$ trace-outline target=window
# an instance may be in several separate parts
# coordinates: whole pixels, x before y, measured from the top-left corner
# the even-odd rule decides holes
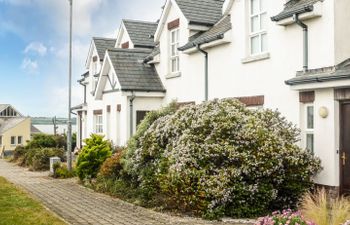
[[[266,9],[266,4],[267,0],[250,0],[250,9],[249,13],[250,25],[249,39],[250,43],[250,54],[253,55],[260,54],[266,52],[267,52],[268,47],[267,34],[267,29],[268,17]]]
[[[137,111],[136,114],[136,125],[138,126],[143,120],[146,116],[149,111]]]
[[[15,136],[11,136],[11,145],[16,145],[16,137]]]
[[[314,106],[312,105],[306,105],[306,118],[305,125],[306,123],[305,134],[306,135],[305,137],[306,149],[313,153],[314,153]]]
[[[20,145],[24,144],[23,143],[23,137],[22,136],[18,136],[17,140],[17,144]]]
[[[3,145],[2,141],[3,143],[3,138],[4,137],[0,136],[0,145],[1,147]]]
[[[179,72],[180,68],[179,67],[179,54],[178,50],[179,46],[179,29],[175,29],[170,31],[170,71],[171,73],[175,73]]]
[[[94,125],[95,133],[101,134],[102,132],[103,134],[103,118],[102,114],[98,114],[100,115],[94,115]]]

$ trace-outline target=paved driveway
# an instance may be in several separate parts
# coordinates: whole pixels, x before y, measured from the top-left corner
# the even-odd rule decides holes
[[[166,224],[173,225],[239,225],[244,224],[241,222],[211,222],[189,218],[176,217],[151,211],[102,194],[96,193],[77,184],[76,179],[62,180],[55,180],[48,177],[48,173],[31,172],[26,169],[19,167],[1,160],[0,161],[0,176],[4,177],[11,182],[23,188],[32,194],[36,198],[43,202],[44,205],[64,219],[68,224],[80,224],[84,225],[91,224],[97,225],[101,224],[130,225],[162,225]]]

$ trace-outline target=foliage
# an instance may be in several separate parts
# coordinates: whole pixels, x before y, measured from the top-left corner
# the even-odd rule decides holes
[[[28,149],[23,146],[17,146],[14,151],[14,152],[13,156],[12,161],[16,162],[22,158],[23,158],[27,151],[27,150]]]
[[[72,171],[69,171],[66,164],[59,163],[55,163],[53,166],[54,174],[53,172],[53,177],[55,178],[64,179],[71,178],[76,176],[76,171],[75,173],[74,167]]]
[[[119,150],[104,162],[101,167],[99,173],[102,177],[109,178],[119,178],[123,169],[123,167],[121,163],[121,159],[123,155],[124,151],[121,149],[119,149]]]
[[[112,152],[111,143],[105,140],[103,136],[92,134],[91,137],[85,140],[86,145],[83,148],[78,158],[76,171],[78,176],[81,180],[96,178],[98,172],[101,166],[106,159],[111,156]]]
[[[38,202],[29,197],[26,193],[20,190],[13,185],[6,181],[4,178],[0,177],[0,204],[1,208],[0,213],[0,224],[11,224],[30,225],[34,224],[37,225],[45,225],[49,224],[54,225],[64,225],[65,223],[48,211]]]
[[[123,162],[127,171],[132,174],[133,173],[132,168],[131,162],[129,159],[133,157],[135,153],[136,149],[140,148],[142,143],[141,144],[141,139],[149,128],[156,120],[165,116],[168,115],[174,114],[178,108],[178,104],[174,101],[169,104],[169,105],[158,110],[148,112],[144,119],[142,121],[137,128],[137,130],[135,134],[130,138],[128,142],[127,149]]]
[[[41,148],[33,150],[30,152],[35,154],[30,154],[31,158],[29,166],[35,171],[49,170],[50,166],[50,158],[53,157],[60,157],[61,159],[64,157],[65,151],[64,149],[54,148]]]
[[[280,225],[284,224],[293,225],[317,225],[313,223],[305,220],[302,215],[298,212],[293,213],[291,210],[284,210],[282,213],[278,212],[273,213],[273,215],[272,216],[268,216],[263,218],[259,218],[255,225]]]
[[[26,147],[27,149],[42,148],[65,148],[66,146],[66,139],[64,135],[55,135],[41,134],[37,134],[33,136],[32,140],[27,143]]]
[[[301,209],[303,213],[307,219],[313,221],[318,225],[337,225],[345,223],[346,221],[350,219],[350,200],[343,197],[335,199],[336,200],[331,200],[331,198],[324,189],[319,189],[315,194],[309,193],[305,195],[301,204]]]
[[[301,149],[295,144],[298,140],[299,130],[292,124],[286,121],[278,112],[270,110],[254,110],[248,109],[237,100],[227,99],[208,102],[198,105],[185,107],[175,112],[152,116],[142,124],[134,138],[129,142],[128,149],[125,159],[126,171],[132,176],[136,186],[140,187],[150,198],[154,198],[158,195],[168,196],[162,204],[172,203],[182,210],[195,212],[209,218],[214,218],[223,216],[242,217],[252,217],[282,208],[294,208],[300,196],[312,186],[312,178],[320,169],[320,161],[308,152]]]

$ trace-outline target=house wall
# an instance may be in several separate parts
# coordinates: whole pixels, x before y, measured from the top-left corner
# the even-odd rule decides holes
[[[7,131],[2,134],[2,141],[3,145],[1,146],[1,150],[4,146],[5,147],[5,151],[12,151],[18,146],[16,145],[11,145],[11,136],[15,136],[16,138],[16,144],[18,135],[23,137],[23,145],[25,145],[27,141],[30,141],[31,135],[30,129],[31,127],[31,120],[32,119],[28,118],[27,119],[20,123],[15,127]]]
[[[118,46],[118,48],[122,48],[122,44],[127,43],[125,42],[129,42],[129,47],[130,49],[134,48],[134,44],[133,44],[127,31],[123,23],[122,27],[123,31],[124,32],[119,33],[121,34],[118,34],[122,36],[117,38],[121,40]]]
[[[336,64],[337,64],[349,58],[350,47],[350,43],[349,39],[350,35],[350,30],[348,22],[350,21],[350,1],[346,0],[335,0],[334,2],[335,6],[334,8],[335,22],[334,20],[335,26],[335,60]]]

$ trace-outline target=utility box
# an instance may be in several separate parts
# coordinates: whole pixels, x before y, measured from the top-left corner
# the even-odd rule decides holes
[[[54,164],[59,163],[61,163],[61,159],[58,157],[51,157],[50,160],[50,174],[54,174]]]

